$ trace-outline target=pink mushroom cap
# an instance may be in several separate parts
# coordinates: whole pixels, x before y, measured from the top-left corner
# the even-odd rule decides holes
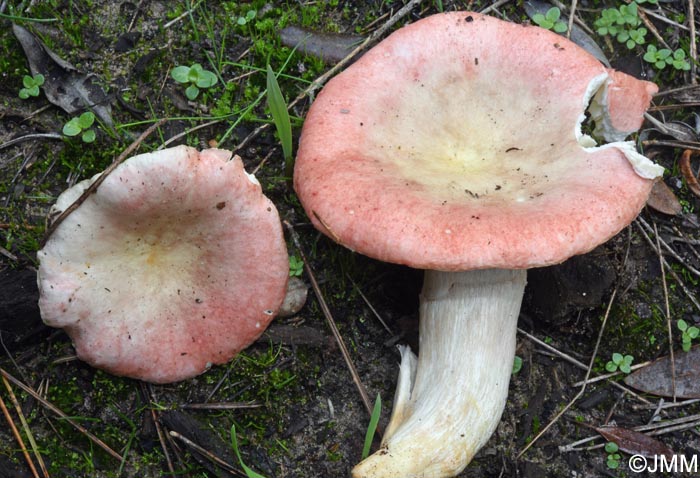
[[[493,268],[528,268],[558,263],[573,255],[586,252],[615,235],[639,213],[661,168],[637,153],[631,141],[599,145],[580,130],[588,104],[602,101],[597,110],[603,137],[618,139],[639,128],[656,85],[607,69],[585,51],[559,35],[537,27],[515,24],[470,12],[453,12],[430,16],[396,31],[326,85],[310,108],[301,135],[294,176],[295,189],[315,226],[339,243],[377,259],[425,269],[458,270]]]
[[[79,359],[115,374],[160,383],[183,380],[202,373],[213,364],[223,364],[256,339],[270,323],[285,296],[288,273],[288,257],[277,211],[254,178],[245,173],[241,159],[227,151],[214,149],[201,151],[182,146],[132,157],[109,174],[95,192],[60,223],[38,254],[40,265],[38,277],[41,315],[46,324],[64,329],[73,340]],[[61,194],[51,213],[57,214],[69,207],[99,175],[77,185]]]

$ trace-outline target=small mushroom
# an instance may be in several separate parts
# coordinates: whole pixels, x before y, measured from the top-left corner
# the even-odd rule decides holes
[[[420,352],[417,358],[404,347],[393,409],[380,450],[353,468],[354,478],[453,477],[463,469],[496,429],[505,404],[515,349],[516,326],[528,268],[555,264],[590,250],[615,235],[639,213],[661,168],[637,152],[633,143],[621,140],[640,126],[655,85],[609,70],[572,42],[541,28],[514,24],[470,12],[451,12],[428,17],[398,30],[327,84],[311,107],[303,127],[294,178],[295,188],[309,217],[318,229],[344,246],[377,259],[426,269],[420,307]],[[600,145],[580,129],[590,102],[598,133],[609,143]]]
[[[78,357],[93,366],[121,375],[156,383],[172,382],[190,378],[207,370],[213,364],[225,363],[255,340],[273,319],[285,296],[288,273],[288,258],[277,210],[263,194],[255,177],[244,172],[241,159],[224,150],[212,149],[201,151],[182,146],[129,158],[108,175],[93,194],[61,222],[38,253],[40,264],[38,275],[41,314],[45,324],[64,329],[73,340]],[[99,174],[63,192],[52,209],[52,218],[70,206],[98,178]]]

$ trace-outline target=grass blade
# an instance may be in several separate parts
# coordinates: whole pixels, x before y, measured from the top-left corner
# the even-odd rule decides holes
[[[274,123],[281,141],[285,163],[285,172],[288,177],[291,177],[293,168],[292,147],[292,134],[291,123],[286,103],[283,96],[274,72],[268,63],[267,68],[267,100]]]
[[[265,478],[264,476],[259,474],[250,468],[243,462],[238,446],[235,425],[232,425],[230,435],[231,433],[231,440],[232,448],[238,458],[240,464],[245,473],[248,478]]]
[[[381,398],[379,394],[377,394],[367,430],[361,459],[363,460],[369,456],[370,449],[372,444],[379,420],[381,412]]]

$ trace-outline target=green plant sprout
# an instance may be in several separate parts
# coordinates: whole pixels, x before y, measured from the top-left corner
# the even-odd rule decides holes
[[[37,74],[32,76],[26,75],[23,76],[23,85],[24,87],[20,89],[18,94],[19,98],[23,99],[27,99],[31,96],[32,97],[37,97],[39,94],[39,88],[44,84],[45,80],[44,76],[40,74]]]
[[[231,446],[237,457],[243,470],[248,478],[265,478],[264,476],[256,472],[250,468],[244,463],[238,447],[237,436],[236,437],[235,425],[232,425],[230,433],[231,437]]]
[[[81,139],[85,143],[91,143],[95,141],[96,137],[96,133],[92,126],[95,120],[95,115],[89,111],[83,113],[79,116],[71,118],[63,127],[62,131],[65,136],[74,137],[82,133]]]
[[[684,50],[680,48],[673,52],[669,49],[657,49],[657,47],[653,45],[648,45],[647,51],[643,57],[644,60],[652,64],[659,70],[664,69],[667,65],[671,65],[676,69],[686,71],[690,70],[690,65],[686,58],[686,54]]]
[[[255,18],[257,14],[256,10],[250,10],[244,15],[246,16],[239,16],[236,21],[237,25],[243,26],[251,22]]]
[[[695,326],[689,326],[685,320],[681,319],[677,321],[677,327],[682,333],[682,347],[685,352],[689,351],[692,345],[692,340],[697,338],[700,334],[700,329]]]
[[[371,415],[369,424],[366,433],[362,454],[361,459],[363,460],[369,456],[370,451],[371,447],[379,420],[381,413],[381,399],[379,394],[377,394]]]
[[[540,13],[533,15],[532,20],[539,26],[545,29],[554,31],[561,34],[567,30],[567,26],[564,22],[559,20],[561,14],[560,9],[556,7],[551,7],[544,15]]]
[[[283,152],[285,163],[285,173],[288,178],[292,177],[294,164],[292,154],[292,132],[291,123],[286,103],[281,91],[275,74],[269,64],[267,66],[267,101],[270,112],[282,145]]]
[[[616,9],[614,8],[602,10],[600,18],[595,21],[596,32],[600,35],[609,35],[615,37],[619,43],[624,43],[630,50],[636,46],[644,44],[647,31],[645,27],[640,27],[641,21],[638,15],[638,7],[636,3],[632,3],[628,5],[622,5]]]
[[[613,353],[612,360],[607,362],[605,368],[609,372],[615,372],[619,369],[622,373],[629,374],[631,371],[631,365],[634,359],[632,355],[623,355],[619,353]]]
[[[186,66],[182,65],[174,68],[171,72],[171,77],[177,82],[188,86],[185,91],[185,94],[188,99],[193,100],[197,98],[201,89],[209,88],[213,86],[218,82],[218,78],[212,71],[205,70],[200,64],[196,63],[191,66]]]
[[[514,375],[520,372],[522,368],[523,362],[522,358],[516,355],[514,358],[512,373]]]
[[[292,277],[297,276],[301,276],[303,272],[304,263],[302,259],[301,259],[295,255],[289,256],[289,276]]]
[[[621,456],[618,452],[619,448],[617,444],[613,442],[608,442],[605,446],[605,450],[607,454],[606,464],[609,469],[616,469],[619,467],[621,460]]]

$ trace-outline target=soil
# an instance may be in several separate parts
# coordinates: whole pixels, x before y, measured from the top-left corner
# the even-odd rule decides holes
[[[327,33],[370,34],[401,7],[400,2],[277,2],[267,3],[200,2],[187,14],[193,2],[108,2],[53,2],[45,8],[15,9],[13,15],[60,19],[52,23],[19,22],[106,92],[115,127],[112,131],[103,121],[97,128],[97,140],[89,146],[76,138],[37,138],[2,147],[2,143],[30,134],[58,134],[71,116],[41,96],[22,101],[17,95],[29,66],[6,18],[2,18],[0,85],[0,367],[126,458],[117,460],[15,383],[1,388],[0,396],[11,409],[11,388],[52,476],[135,477],[169,476],[168,459],[178,477],[245,476],[242,471],[229,472],[170,432],[177,432],[241,471],[229,434],[234,424],[243,461],[265,477],[346,477],[361,454],[369,416],[313,291],[303,308],[292,317],[277,319],[261,339],[229,364],[182,383],[155,386],[111,376],[76,360],[69,337],[42,324],[37,303],[36,254],[50,203],[64,188],[105,168],[156,118],[171,118],[157,133],[146,139],[140,151],[156,148],[162,141],[188,131],[173,143],[204,147],[216,144],[238,152],[300,239],[301,253],[289,237],[290,253],[305,256],[370,398],[381,395],[383,404],[379,430],[387,424],[399,362],[398,344],[418,345],[417,316],[421,271],[374,261],[336,245],[313,229],[284,177],[284,160],[272,127],[243,142],[268,117],[263,103],[200,129],[225,93],[232,109],[251,103],[264,85],[264,76],[230,64],[220,73],[232,84],[190,101],[168,72],[175,64],[208,63],[207,54],[264,67],[266,51],[279,69],[292,50],[280,44],[275,32],[287,22]],[[568,452],[559,448],[596,434],[592,427],[614,424],[628,429],[650,422],[661,399],[652,395],[635,396],[604,380],[588,385],[580,398],[575,384],[587,374],[561,356],[565,355],[587,364],[596,352],[593,375],[601,374],[614,351],[633,355],[635,364],[667,355],[671,346],[680,354],[680,335],[675,326],[678,319],[698,325],[700,312],[690,299],[698,293],[700,259],[697,250],[700,199],[687,189],[677,163],[685,143],[698,145],[697,118],[688,104],[698,104],[699,90],[687,89],[693,79],[687,71],[655,70],[641,60],[642,48],[630,50],[594,35],[618,69],[656,81],[662,91],[684,88],[681,95],[661,95],[652,114],[659,120],[685,123],[685,138],[645,126],[639,139],[649,142],[648,150],[668,170],[664,180],[683,208],[675,217],[645,207],[638,221],[596,250],[557,266],[531,271],[518,327],[549,345],[555,352],[519,333],[517,352],[523,368],[512,376],[508,401],[498,430],[459,477],[595,477],[654,476],[630,471],[624,453],[619,470],[609,467],[601,438]],[[0,478],[33,476],[9,427],[0,426]],[[689,457],[700,455],[698,426],[656,437],[676,452]],[[293,53],[286,72],[312,80],[329,68],[316,58]],[[447,10],[479,8],[480,2],[425,2],[403,19],[403,23],[434,13],[439,3]],[[646,223],[657,229],[681,260],[664,254],[671,266],[663,275],[653,233],[644,229]],[[653,20],[670,43],[688,45],[687,31]],[[700,413],[700,404],[662,410],[662,420]],[[273,27],[237,25],[235,20],[253,9]],[[514,2],[498,10],[503,17],[518,22],[528,21],[523,9]],[[282,82],[283,95],[291,102],[306,86],[301,81]],[[519,452],[576,397],[574,404],[520,457]],[[303,118],[309,102],[307,98],[291,109],[292,116]],[[668,299],[674,342],[669,344],[666,315]],[[684,12],[687,6],[678,2],[661,13]],[[295,145],[302,121],[293,119]],[[584,9],[583,16],[591,25],[596,13]],[[596,346],[609,303],[607,324]],[[22,427],[13,408],[14,424]],[[308,269],[301,277],[311,283]]]

